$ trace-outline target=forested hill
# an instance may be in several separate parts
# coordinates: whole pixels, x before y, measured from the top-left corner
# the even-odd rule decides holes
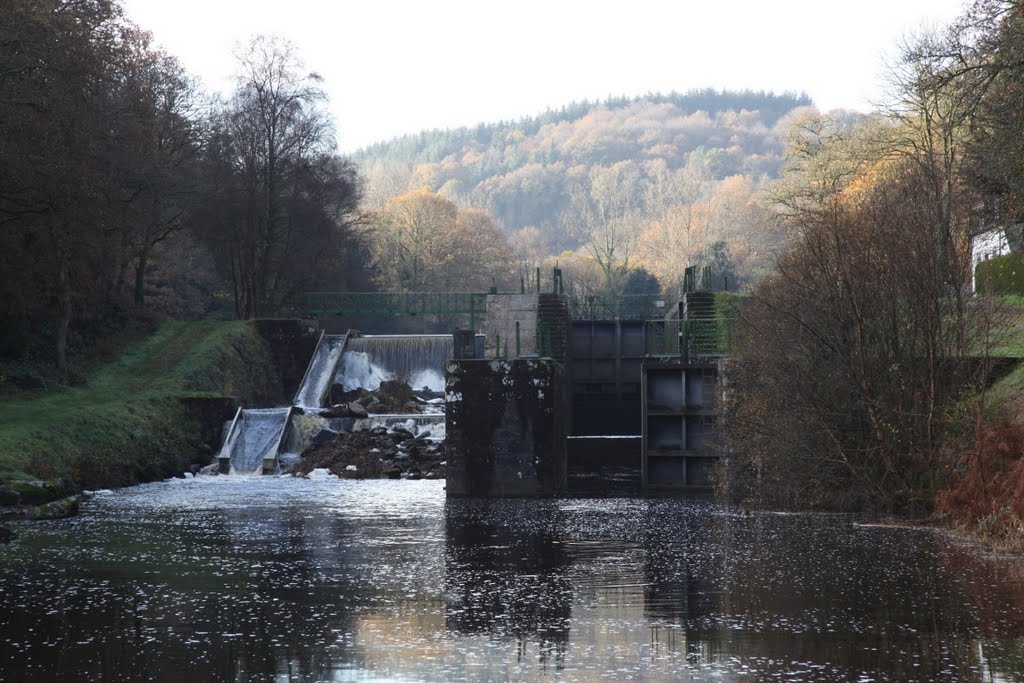
[[[509,232],[532,225],[549,234],[568,205],[572,188],[587,180],[594,169],[609,168],[623,161],[634,167],[642,186],[658,182],[657,175],[695,165],[712,180],[741,175],[755,180],[776,175],[782,160],[782,141],[792,110],[813,104],[807,95],[702,90],[685,93],[654,94],[633,98],[611,98],[602,102],[579,102],[526,119],[408,135],[360,150],[353,156],[366,180],[368,205],[381,207],[390,197],[425,187],[495,215]]]

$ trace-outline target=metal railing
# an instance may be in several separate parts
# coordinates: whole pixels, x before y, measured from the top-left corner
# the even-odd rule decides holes
[[[649,320],[645,322],[645,355],[655,357],[679,357],[684,364],[697,359],[728,354],[731,348],[733,319],[715,318],[713,319],[671,320]]]
[[[625,295],[614,297],[607,297],[600,295],[568,296],[567,302],[571,318],[578,320],[646,320],[664,317],[672,308],[660,295]]]
[[[487,307],[487,293],[446,292],[313,292],[306,295],[307,312],[312,315],[362,315],[395,316],[435,315],[441,317],[468,316],[473,330],[478,318],[482,317]]]

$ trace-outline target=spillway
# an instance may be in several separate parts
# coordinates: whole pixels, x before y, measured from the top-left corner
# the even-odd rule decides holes
[[[259,474],[263,472],[266,465],[272,463],[276,467],[278,451],[288,425],[292,407],[263,409],[239,409],[218,457],[221,470],[235,474]]]
[[[453,340],[451,335],[367,335],[359,337],[349,337],[345,348],[336,382],[341,383],[345,392],[360,388],[372,390],[377,389],[383,380],[403,380],[415,390],[425,388],[436,393],[444,390],[444,365],[453,355]]]
[[[304,407],[323,407],[345,346],[346,335],[322,335],[317,345],[301,384],[293,400],[293,404]]]

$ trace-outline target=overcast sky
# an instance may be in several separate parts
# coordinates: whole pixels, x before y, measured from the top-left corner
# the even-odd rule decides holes
[[[827,0],[629,1],[523,0],[505,3],[465,0],[402,1],[284,0],[124,0],[130,17],[155,35],[156,42],[175,55],[211,90],[229,91],[234,70],[234,46],[261,32],[283,36],[296,44],[308,68],[322,74],[336,120],[340,147],[347,151],[407,133],[522,117],[580,99],[707,87],[807,92],[822,110],[842,107],[866,111],[882,97],[883,56],[892,55],[900,38],[923,27],[944,26],[962,10],[964,0]]]

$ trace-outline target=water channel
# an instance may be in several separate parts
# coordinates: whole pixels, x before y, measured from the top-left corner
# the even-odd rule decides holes
[[[443,482],[304,480],[287,477],[210,477],[151,484],[94,496],[72,520],[14,525],[21,538],[0,548],[0,680],[7,681],[765,681],[1012,681],[1024,679],[1024,563],[1010,558],[990,558],[928,530],[857,525],[846,516],[743,514],[702,501],[671,499],[609,499],[445,501]]]

